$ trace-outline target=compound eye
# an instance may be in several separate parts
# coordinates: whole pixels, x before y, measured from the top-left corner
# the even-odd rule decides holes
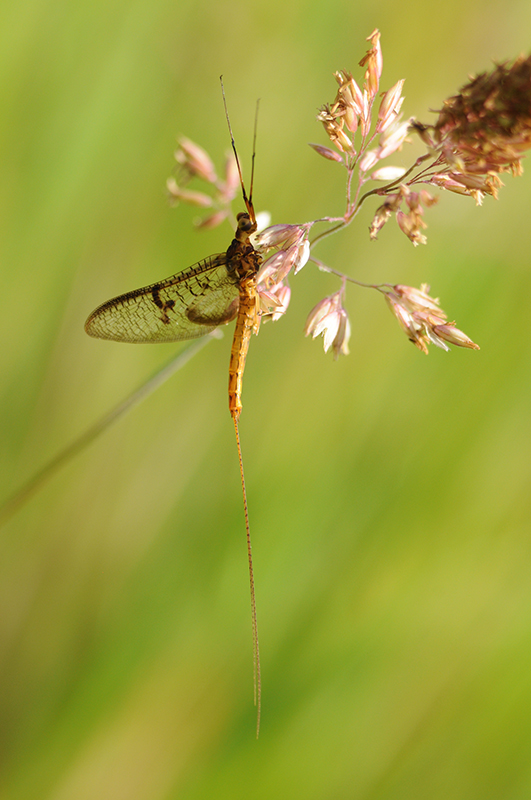
[[[239,229],[245,232],[251,231],[255,224],[251,220],[248,214],[244,212],[240,212],[237,216],[238,226]]]

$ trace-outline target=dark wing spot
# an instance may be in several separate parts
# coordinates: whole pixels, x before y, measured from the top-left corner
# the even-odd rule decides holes
[[[152,295],[154,303],[162,310],[164,305],[160,297],[159,289],[155,287],[152,291]]]
[[[170,324],[170,319],[166,311],[173,309],[175,305],[175,300],[171,299],[164,301],[161,299],[159,289],[155,287],[152,291],[152,295],[154,303],[161,311],[160,317],[161,321],[165,324]]]

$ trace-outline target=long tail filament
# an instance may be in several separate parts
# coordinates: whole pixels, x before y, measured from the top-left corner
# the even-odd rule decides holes
[[[242,456],[237,415],[234,413],[233,417],[238,453],[243,499],[247,545],[250,588],[252,623],[253,646],[254,688],[254,702],[257,709],[257,720],[256,733],[257,739],[259,735],[261,711],[261,676],[257,620],[255,590],[252,556],[250,529],[247,499]]]

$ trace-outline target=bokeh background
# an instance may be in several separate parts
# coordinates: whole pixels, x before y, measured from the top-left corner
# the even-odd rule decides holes
[[[531,383],[529,339],[531,174],[525,173],[478,209],[471,200],[448,194],[428,214],[428,246],[415,249],[391,222],[375,244],[368,239],[371,204],[348,231],[321,244],[319,257],[363,281],[432,285],[432,292],[482,350],[420,353],[409,344],[378,294],[351,287],[346,300],[352,323],[351,355],[336,362],[302,334],[306,313],[338,283],[309,266],[293,281],[290,314],[252,340],[245,380],[241,427],[254,548],[263,678],[263,726],[256,742],[246,550],[236,452],[226,393],[230,333],[209,345],[170,381],[55,475],[2,529],[0,564],[1,800],[159,800],[245,797],[372,800],[526,798],[531,797]],[[2,499],[182,348],[178,345],[133,346],[90,340],[82,327],[93,307],[116,294],[165,277],[228,245],[232,231],[196,232],[192,208],[169,208],[164,191],[177,135],[185,134],[204,145],[220,165],[229,144],[218,80],[223,72],[234,133],[248,175],[256,99],[261,97],[255,187],[256,207],[270,211],[274,222],[295,222],[342,212],[342,171],[307,148],[307,141],[326,142],[315,111],[335,95],[334,69],[355,71],[374,26],[382,31],[385,88],[406,77],[404,112],[424,120],[473,73],[530,49],[531,8],[527,0],[450,0],[442,7],[417,0],[364,4],[342,0],[259,4],[205,0],[3,0],[0,31],[1,437]]]

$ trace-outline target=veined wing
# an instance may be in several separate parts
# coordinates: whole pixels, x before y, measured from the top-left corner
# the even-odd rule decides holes
[[[222,324],[229,322],[236,317],[239,303],[239,292],[237,282],[229,275],[226,265],[227,259],[226,252],[210,257],[167,279],[116,297],[100,305],[89,317],[85,325],[86,332],[93,337],[131,343],[161,343],[201,337]]]

